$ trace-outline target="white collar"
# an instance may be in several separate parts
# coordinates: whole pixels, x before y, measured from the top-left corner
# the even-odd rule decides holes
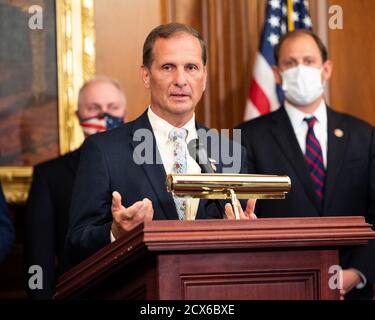
[[[168,141],[169,133],[174,127],[174,126],[154,113],[150,107],[149,105],[148,109],[147,114],[152,128],[155,134],[161,137],[162,141],[165,143]],[[186,141],[188,142],[193,139],[197,138],[197,135],[195,123],[195,114],[193,114],[192,118],[182,127],[188,131],[188,135]]]
[[[327,123],[327,108],[325,103],[323,99],[322,100],[317,109],[311,114],[305,113],[291,104],[287,101],[284,102],[285,110],[288,115],[294,129],[297,132],[300,127],[301,129],[301,124],[303,124],[305,118],[309,118],[313,116],[315,116],[317,120],[317,122],[323,126],[323,128],[326,127]]]

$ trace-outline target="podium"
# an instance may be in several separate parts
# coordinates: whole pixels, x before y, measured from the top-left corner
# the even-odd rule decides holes
[[[241,220],[154,221],[139,225],[126,236],[108,245],[60,277],[54,299],[172,299],[203,300],[296,299],[339,299],[339,290],[332,287],[337,281],[337,266],[339,262],[338,249],[344,246],[363,245],[370,239],[375,238],[375,234],[362,217],[321,217],[317,218],[272,218],[247,221]]]

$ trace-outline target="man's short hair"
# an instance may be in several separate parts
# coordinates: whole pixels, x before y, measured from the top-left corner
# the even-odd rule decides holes
[[[116,80],[107,76],[102,75],[98,75],[84,82],[79,91],[78,98],[78,109],[80,105],[81,105],[84,91],[91,85],[95,83],[99,83],[99,82],[112,84],[119,91],[121,98],[122,96],[124,106],[126,106],[126,98],[123,90],[119,82]]]
[[[279,42],[277,46],[275,48],[274,54],[276,66],[279,62],[279,56],[282,45],[285,41],[286,40],[292,38],[296,38],[305,35],[312,37],[315,42],[317,45],[320,51],[322,59],[323,62],[327,61],[328,57],[328,52],[326,47],[321,40],[316,34],[309,30],[303,29],[296,29],[296,30],[289,32],[288,32],[281,37]]]
[[[191,35],[195,37],[199,40],[201,46],[202,52],[202,57],[203,65],[206,65],[207,61],[207,50],[206,45],[200,33],[193,28],[187,25],[179,23],[170,23],[168,24],[160,25],[152,30],[147,37],[144,43],[143,50],[143,65],[149,69],[150,69],[153,61],[153,50],[155,42],[158,38],[169,38],[178,33],[183,32]]]

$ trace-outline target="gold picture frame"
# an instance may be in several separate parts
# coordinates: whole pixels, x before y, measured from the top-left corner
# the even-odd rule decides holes
[[[77,98],[80,87],[84,81],[92,77],[95,73],[95,41],[94,18],[94,4],[93,0],[55,0],[56,12],[57,71],[58,93],[58,105],[59,125],[58,129],[59,137],[59,150],[61,155],[73,150],[80,146],[83,141],[83,135],[75,115]],[[21,204],[25,203],[27,199],[32,177],[32,167],[11,167],[0,167],[0,177],[7,202],[11,204]]]

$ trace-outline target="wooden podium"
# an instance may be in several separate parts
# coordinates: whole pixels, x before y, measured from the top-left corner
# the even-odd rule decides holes
[[[329,279],[336,274],[329,272],[330,267],[338,264],[338,249],[343,246],[360,245],[366,244],[375,234],[362,217],[323,217],[321,218],[291,218],[261,219],[249,221],[215,220],[185,221],[154,221],[140,225],[123,238],[107,246],[59,278],[55,299],[185,299],[189,300],[200,299],[210,300],[249,299],[339,299],[339,290],[329,289]]]

